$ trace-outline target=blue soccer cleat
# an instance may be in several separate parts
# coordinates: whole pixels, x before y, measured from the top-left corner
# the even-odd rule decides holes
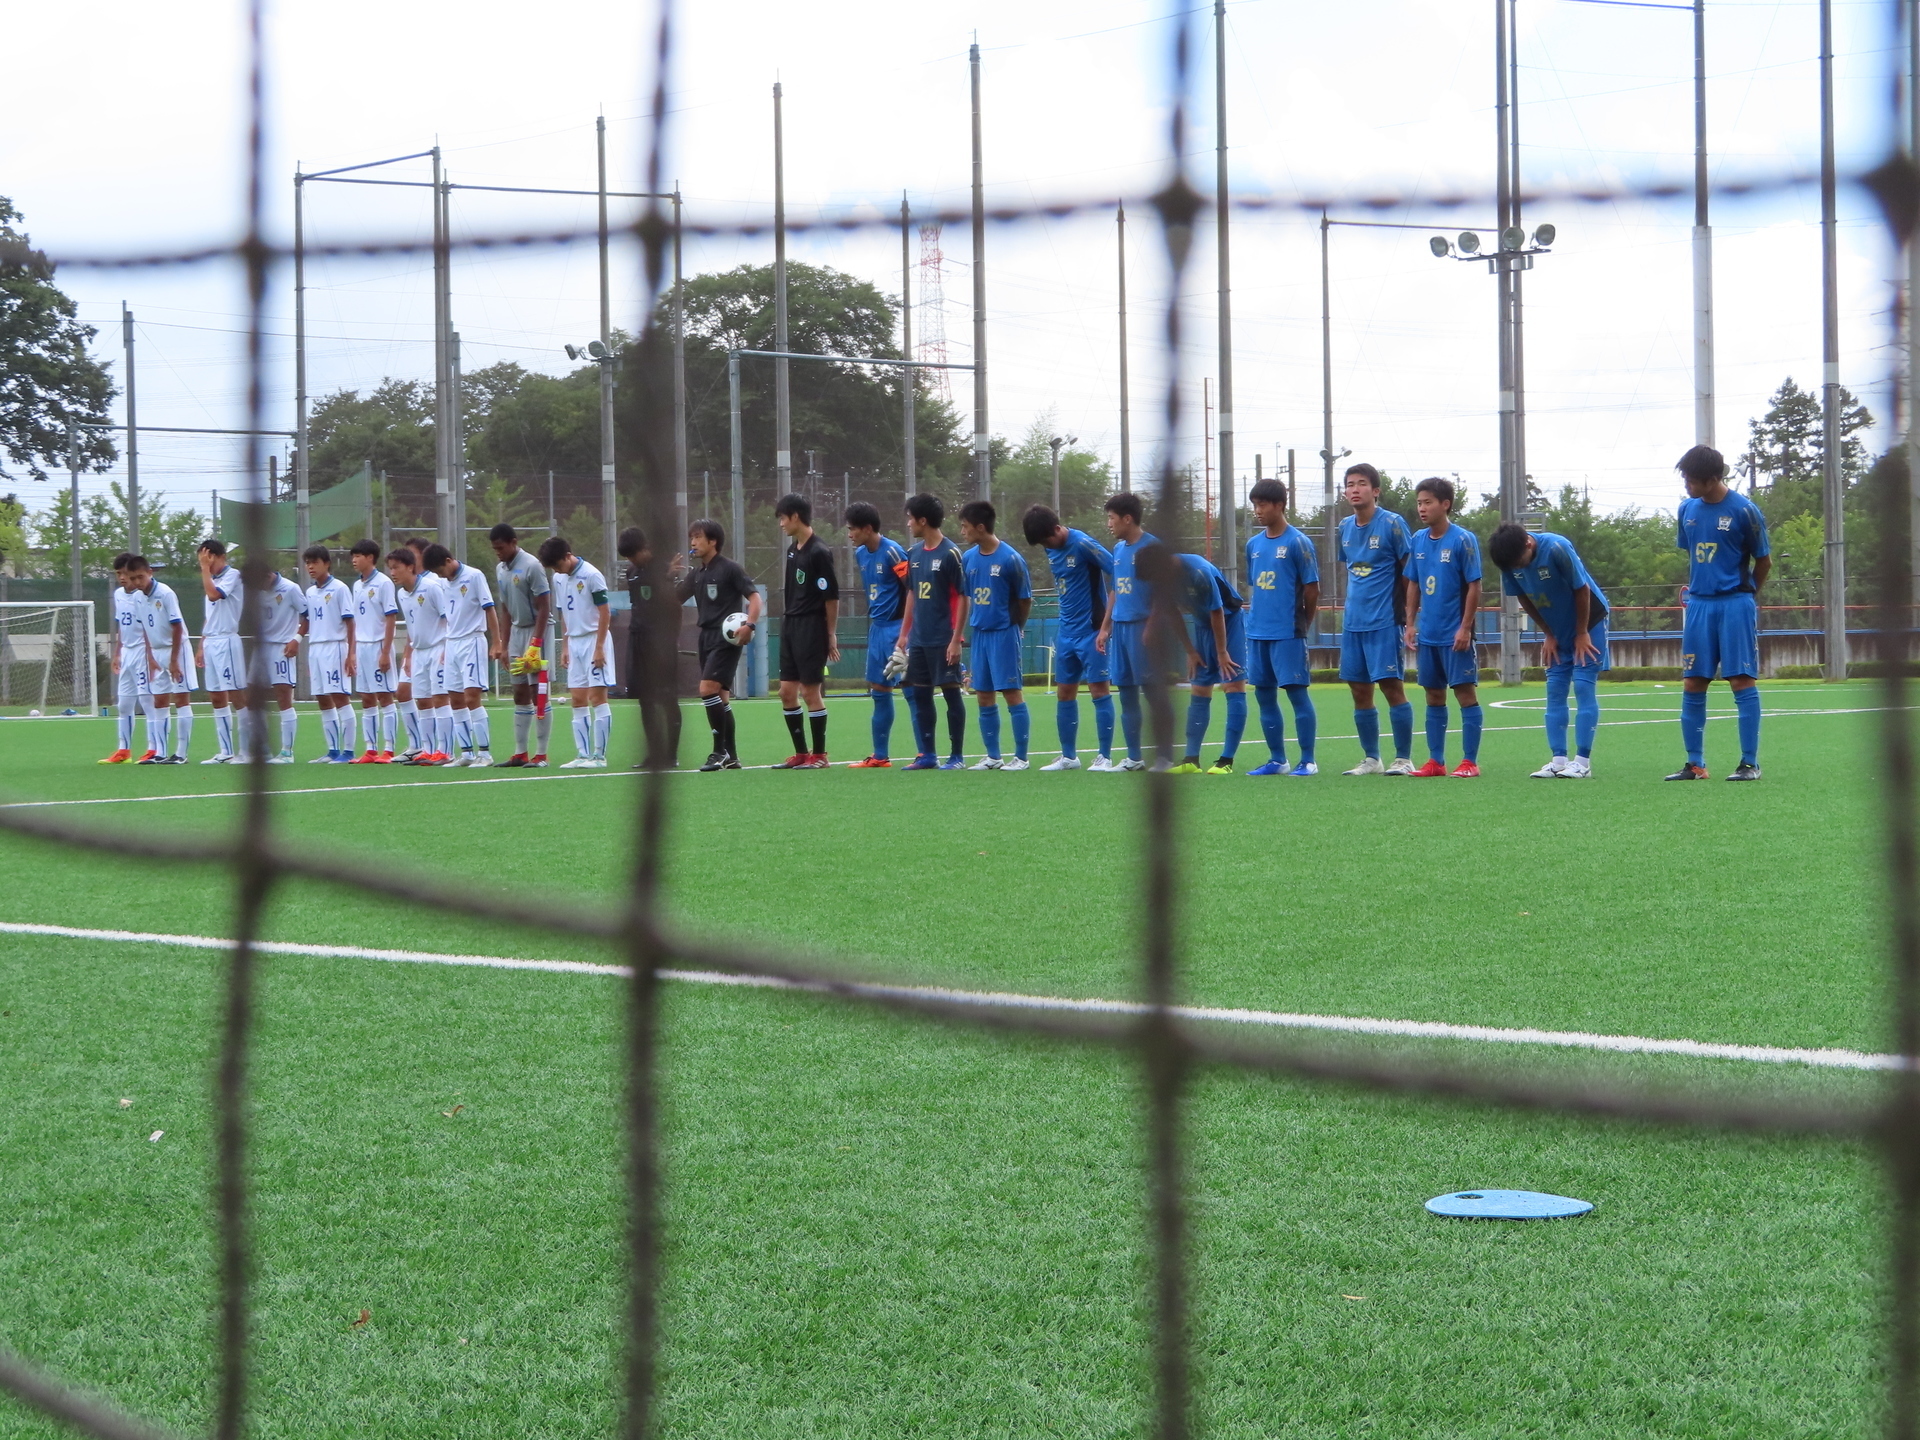
[[[913,760],[902,767],[903,770],[915,771],[934,770],[940,768],[938,763],[932,755],[921,754],[916,756]]]
[[[943,771],[959,771],[967,768],[964,758],[956,755],[940,763],[937,768]]]
[[[1298,778],[1316,776],[1319,772],[1316,762],[1303,760],[1286,773],[1291,777]]]
[[[1249,777],[1260,777],[1282,775],[1288,773],[1285,763],[1279,760],[1271,760],[1246,772]]]

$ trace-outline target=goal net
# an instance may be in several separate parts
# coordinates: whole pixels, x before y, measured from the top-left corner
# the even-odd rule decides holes
[[[22,713],[38,709],[43,715],[74,714],[87,717],[98,714],[97,665],[93,603],[87,601],[33,602],[0,602],[0,709]]]

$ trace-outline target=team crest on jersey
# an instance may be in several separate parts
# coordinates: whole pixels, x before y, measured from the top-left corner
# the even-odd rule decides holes
[[[1439,558],[1441,563],[1446,563],[1450,562],[1451,551],[1447,548],[1442,548]]]
[[[710,600],[717,598],[718,587],[716,583],[710,583],[705,587],[707,596]]]
[[[823,576],[817,579],[815,583],[818,589],[824,591],[827,587],[827,578]]]
[[[1380,537],[1376,536],[1369,536],[1368,545],[1369,549],[1378,548],[1380,541]]]
[[[1001,566],[993,563],[990,567],[990,578],[999,576],[1001,572]]]
[[[1538,572],[1539,578],[1544,581],[1551,578],[1551,571],[1549,567],[1541,567]]]
[[[644,585],[640,587],[640,594],[643,601],[651,601],[652,587],[649,585]]]
[[[1275,559],[1283,560],[1287,557],[1288,549],[1284,546],[1276,547],[1275,554]]]
[[[1717,528],[1722,531],[1730,530],[1732,525],[1733,517],[1729,515],[1718,516]]]

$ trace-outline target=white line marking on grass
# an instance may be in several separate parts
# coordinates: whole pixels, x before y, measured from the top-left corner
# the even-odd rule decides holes
[[[1281,1012],[1235,1008],[1177,1006],[1173,1012],[1182,1019],[1252,1026],[1411,1038],[1548,1046],[1616,1053],[1638,1053],[1855,1070],[1899,1069],[1902,1057],[1847,1049],[1755,1046],[1631,1036]],[[270,941],[256,946],[265,953],[621,977],[631,972],[623,965]],[[849,988],[862,995],[930,1000],[992,1008],[1138,1015],[1147,1009],[1137,1002],[962,990],[939,987],[856,984]],[[0,933],[215,950],[230,950],[235,942],[223,937],[126,931],[0,921]],[[773,978],[663,969],[661,978],[695,984],[819,992],[824,989]]]

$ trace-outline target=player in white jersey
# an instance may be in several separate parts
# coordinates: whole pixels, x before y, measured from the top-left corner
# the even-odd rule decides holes
[[[266,764],[293,764],[298,714],[295,703],[300,632],[305,610],[305,593],[292,579],[270,571],[268,587],[260,603],[259,628],[249,676],[258,671],[273,691],[279,720],[279,750],[268,753]],[[242,741],[268,748],[266,716],[257,717]]]
[[[117,725],[117,748],[97,764],[126,764],[134,759],[131,749],[136,713],[146,717],[148,729],[146,754],[157,754],[153,747],[156,723],[152,716],[144,660],[144,631],[140,623],[139,600],[134,593],[127,567],[130,555],[123,551],[111,561],[116,585],[110,593],[113,623],[110,635],[110,663],[115,682]]]
[[[448,588],[449,604],[445,667],[447,697],[454,728],[454,748],[449,766],[491,767],[489,720],[483,702],[489,679],[489,658],[501,655],[505,649],[491,592],[481,571],[456,559],[444,545],[430,546],[423,558],[428,569],[440,577]]]
[[[357,653],[355,687],[361,698],[365,749],[354,764],[392,762],[397,718],[394,643],[398,607],[393,582],[379,567],[380,549],[372,539],[361,539],[350,548],[350,561],[357,576],[352,587]]]
[[[192,650],[177,596],[170,586],[156,579],[145,556],[129,555],[127,567],[144,635],[142,654],[150,697],[150,751],[138,764],[185,764],[192,726],[191,696],[197,680]]]
[[[450,713],[445,704],[441,668],[448,605],[444,581],[420,568],[420,556],[409,548],[397,548],[387,556],[388,568],[408,630],[407,678],[421,733],[421,748],[396,756],[398,764],[442,765],[451,757],[444,746],[450,745]]]
[[[353,759],[352,683],[357,665],[352,592],[331,573],[331,553],[325,545],[315,544],[303,551],[303,560],[310,582],[299,632],[306,637],[309,686],[319,707],[326,752],[308,763],[350,764]]]
[[[503,765],[545,767],[552,722],[551,712],[540,693],[540,676],[557,650],[550,642],[552,627],[552,596],[546,570],[533,553],[520,546],[514,526],[503,523],[493,525],[489,537],[496,559],[497,596],[511,626],[504,658],[515,666],[513,691],[515,752]],[[534,735],[532,754],[529,750],[529,731]]]
[[[593,565],[573,553],[566,538],[553,535],[541,544],[537,558],[555,574],[553,587],[563,638],[577,757],[560,768],[607,768],[606,750],[612,724],[607,690],[614,684],[615,672],[610,637],[611,611],[606,580]]]
[[[205,606],[199,661],[215,724],[216,753],[201,764],[233,764],[239,753],[236,736],[244,731],[248,681],[240,626],[244,604],[244,588],[240,571],[226,560],[227,547],[218,538],[208,538],[196,549]]]

